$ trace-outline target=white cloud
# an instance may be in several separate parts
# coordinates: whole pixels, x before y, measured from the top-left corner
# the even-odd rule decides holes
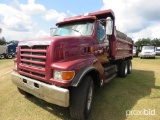
[[[19,7],[24,13],[29,14],[41,14],[43,19],[44,19],[48,21],[50,21],[54,20],[59,21],[63,20],[66,16],[66,14],[64,13],[60,13],[53,9],[47,10],[46,10],[45,6],[44,6],[40,4],[35,3],[35,0],[28,0],[28,3],[26,4],[20,4]],[[71,13],[72,12],[68,13],[71,14]]]
[[[34,4],[35,2],[35,0],[28,0],[29,5],[30,4]]]
[[[69,10],[67,10],[67,14],[71,16],[75,16],[77,15],[73,13]]]
[[[0,14],[1,15],[3,19],[2,18],[0,25],[1,23],[1,26],[7,29],[9,29],[15,31],[26,31],[24,32],[31,30],[33,25],[33,22],[30,16],[27,15],[22,12],[17,10],[10,6],[8,6],[4,4],[0,4],[0,9],[1,7]]]
[[[159,0],[145,1],[147,0],[111,0],[113,1],[107,0],[103,0],[104,6],[100,9],[112,9],[115,13],[116,21],[116,25],[119,30],[123,32],[128,33],[135,39],[140,38],[144,37],[143,36],[151,38],[158,37],[157,34],[154,34],[155,31],[149,29],[154,29],[156,25],[154,26],[153,27],[153,23],[158,22],[156,23],[160,22],[160,7]],[[135,36],[135,35],[139,35],[140,36]]]
[[[2,34],[3,38],[4,36],[6,40],[25,40],[33,38],[35,34],[33,31],[26,32],[20,31],[16,32],[18,31],[14,31],[9,29],[3,28]]]
[[[49,37],[50,35],[50,34],[43,30],[42,30],[38,31],[38,32],[35,36],[36,38],[45,37]]]
[[[35,0],[28,0],[27,4],[20,4],[18,0],[14,0],[11,5],[3,4],[0,3],[0,9],[1,7],[0,14],[0,27],[3,30],[2,35],[3,36],[8,40],[23,40],[30,39],[36,37],[43,37],[50,36],[48,35],[50,34],[43,30],[39,30],[39,24],[44,24],[40,27],[45,26],[46,23],[40,23],[39,21],[36,23],[37,22],[33,20],[34,16],[34,15],[38,15],[38,17],[46,20],[46,22],[53,20],[58,21],[64,20],[62,19],[67,16],[65,13],[60,13],[53,9],[47,10],[44,5],[39,4],[35,3]],[[46,29],[45,27],[44,29]]]
[[[61,21],[66,17],[66,14],[64,13],[59,13],[55,10],[49,10],[47,12],[46,10],[45,16],[44,14],[43,18],[48,21],[54,20]]]
[[[43,5],[39,4],[37,4],[36,5],[35,0],[28,0],[28,4],[20,4],[20,8],[24,13],[31,14],[43,14],[46,10],[46,9]]]
[[[130,33],[133,37],[134,38],[136,39],[134,40],[138,40],[140,38],[148,38],[149,37],[153,39],[154,38],[160,38],[160,33],[159,35],[160,31],[160,24],[156,24],[151,26],[150,26],[141,30],[141,31],[134,33]]]

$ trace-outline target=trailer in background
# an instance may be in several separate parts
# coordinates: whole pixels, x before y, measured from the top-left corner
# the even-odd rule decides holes
[[[4,59],[5,57],[6,52],[7,54],[7,45],[0,45],[0,59]]]

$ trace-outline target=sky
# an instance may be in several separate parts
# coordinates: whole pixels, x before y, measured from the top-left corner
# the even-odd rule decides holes
[[[159,0],[152,0],[148,1],[144,0],[86,0],[66,0],[68,1],[62,0],[0,0],[0,27],[2,30],[1,37],[3,36],[7,41],[14,40],[26,40],[34,38],[42,37],[46,37],[50,36],[50,28],[55,27],[56,22],[61,21],[65,18],[86,13],[94,12],[102,10],[111,9],[114,11],[116,19],[116,28],[122,32],[126,33],[130,37],[135,41],[141,38],[160,38],[160,7]]]

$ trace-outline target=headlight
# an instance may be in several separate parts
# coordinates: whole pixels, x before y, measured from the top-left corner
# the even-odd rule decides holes
[[[61,79],[60,80],[62,79],[62,75],[61,71],[59,71],[55,70],[54,72],[54,76],[53,77],[57,79]]]
[[[75,74],[75,71],[60,71],[54,70],[53,77],[60,80],[64,80],[68,81],[72,80]]]

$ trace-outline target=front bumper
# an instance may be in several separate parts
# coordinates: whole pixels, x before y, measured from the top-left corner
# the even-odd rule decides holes
[[[29,78],[21,75],[15,72],[12,72],[11,75],[11,79],[13,83],[14,84],[19,88],[33,95],[50,103],[65,107],[68,107],[69,105],[69,90],[64,88],[56,87],[58,86],[48,84],[38,81],[34,79]]]
[[[144,55],[140,55],[140,57],[149,58],[155,57],[155,54],[142,54]]]

